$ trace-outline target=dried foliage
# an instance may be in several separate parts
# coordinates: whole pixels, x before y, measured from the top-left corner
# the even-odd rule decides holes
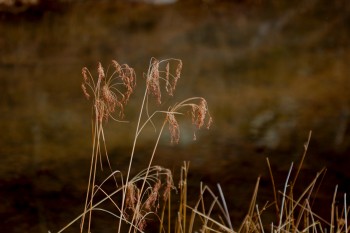
[[[121,65],[116,61],[112,61],[112,66],[106,72],[102,65],[98,63],[96,80],[85,66],[82,70],[83,82],[81,86],[85,97],[93,102],[93,146],[89,179],[85,204],[84,212],[59,232],[66,229],[77,220],[81,218],[81,233],[85,230],[85,219],[88,214],[87,232],[91,231],[94,211],[102,211],[110,214],[119,219],[118,232],[122,231],[123,226],[127,225],[130,232],[142,232],[147,225],[147,219],[150,215],[159,216],[158,211],[162,206],[162,215],[164,215],[165,206],[170,199],[171,192],[174,188],[173,179],[170,170],[157,166],[152,165],[156,150],[165,125],[168,124],[172,143],[178,143],[180,139],[180,126],[175,116],[185,115],[185,108],[190,109],[193,124],[196,130],[202,128],[207,117],[207,128],[209,128],[211,121],[206,100],[201,97],[193,97],[180,102],[167,110],[156,110],[151,114],[149,96],[154,97],[157,106],[160,107],[162,100],[162,91],[172,98],[182,69],[182,61],[178,59],[159,60],[152,58],[146,75],[145,73],[146,88],[139,115],[127,174],[125,180],[120,171],[112,169],[108,158],[103,127],[105,122],[111,119],[118,121],[124,117],[124,109],[136,86],[136,76],[134,70],[126,64]],[[135,149],[139,135],[146,125],[151,124],[156,127],[152,119],[156,114],[164,114],[164,120],[157,137],[147,168],[131,179],[130,175]],[[112,173],[100,185],[96,185],[97,161],[101,161],[104,153]],[[103,185],[112,178],[116,185],[116,190],[110,193],[104,190]],[[110,211],[99,206],[108,200],[115,209]],[[96,200],[96,193],[102,193],[106,197],[101,200]],[[117,197],[122,197],[120,202]]]
[[[272,203],[267,203],[260,209],[257,203],[258,192],[260,177],[257,181],[248,211],[240,226],[235,231],[221,186],[218,184],[218,195],[206,185],[200,184],[199,197],[194,207],[188,204],[187,177],[190,163],[185,163],[181,169],[181,176],[179,184],[179,205],[175,214],[171,213],[175,209],[171,204],[171,191],[175,189],[171,170],[158,166],[153,166],[153,161],[160,139],[167,124],[172,143],[179,143],[181,134],[179,116],[188,116],[194,128],[194,140],[196,136],[196,131],[204,127],[208,129],[212,123],[207,101],[201,97],[192,97],[179,102],[165,110],[156,110],[151,113],[149,97],[155,98],[155,105],[160,109],[162,102],[163,92],[172,97],[181,74],[182,61],[178,59],[159,60],[151,58],[148,71],[145,75],[146,87],[140,110],[127,174],[125,179],[120,171],[111,169],[111,174],[99,185],[95,185],[96,165],[102,153],[101,145],[104,145],[105,154],[108,161],[102,122],[107,122],[109,118],[118,120],[112,115],[116,113],[120,120],[124,115],[124,108],[133,92],[136,85],[135,71],[127,65],[119,65],[116,61],[112,61],[113,73],[108,76],[99,62],[98,69],[98,79],[94,79],[87,68],[82,69],[83,79],[82,90],[87,99],[93,99],[94,120],[93,125],[93,147],[89,180],[85,205],[83,213],[58,232],[64,231],[75,222],[81,219],[81,233],[85,230],[84,220],[89,214],[87,232],[91,232],[91,226],[93,222],[92,212],[102,211],[115,217],[118,222],[118,232],[124,232],[126,227],[128,232],[144,232],[147,228],[148,219],[159,219],[159,231],[180,233],[203,232],[258,233],[269,231],[273,233],[296,232],[325,232],[327,227],[331,233],[345,233],[349,231],[348,222],[348,215],[349,209],[344,194],[344,205],[341,212],[336,204],[337,186],[331,208],[331,218],[329,222],[313,212],[311,198],[325,172],[325,169],[316,174],[315,178],[298,197],[294,192],[294,188],[303,164],[311,137],[311,131],[305,147],[305,151],[293,178],[292,176],[293,162],[287,175],[283,191],[278,191],[274,181],[273,172],[267,158],[274,194]],[[132,178],[130,176],[138,138],[143,130],[149,124],[159,129],[152,153],[145,169]],[[275,221],[267,224],[263,222],[263,213],[274,206],[276,213]],[[116,184],[115,190],[111,192],[105,191],[103,185],[112,178]],[[153,121],[154,116],[161,114],[165,117],[160,127],[156,127]],[[95,201],[96,193],[102,193],[105,197]],[[109,201],[111,209],[102,208],[101,205]]]

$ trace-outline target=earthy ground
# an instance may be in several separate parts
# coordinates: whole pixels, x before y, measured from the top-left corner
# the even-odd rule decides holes
[[[58,2],[44,1],[40,4],[28,7],[24,5],[0,7],[0,111],[1,116],[0,153],[0,203],[1,230],[7,232],[56,232],[83,210],[91,147],[90,122],[90,104],[81,93],[81,68],[86,65],[94,74],[99,60],[107,68],[113,58],[135,68],[138,79],[138,89],[125,112],[130,124],[107,124],[106,130],[109,152],[114,168],[124,171],[127,167],[136,119],[144,86],[142,75],[147,69],[150,57],[164,58],[173,57],[182,59],[184,67],[177,94],[177,100],[193,96],[202,96],[207,99],[214,122],[211,130],[197,132],[197,141],[192,142],[192,129],[182,128],[182,139],[179,146],[171,146],[167,134],[162,140],[155,162],[171,169],[178,181],[180,167],[185,159],[191,162],[190,179],[192,193],[197,193],[200,180],[214,186],[220,182],[226,195],[236,229],[245,214],[257,178],[260,174],[262,179],[259,202],[272,201],[271,188],[265,158],[269,157],[276,175],[278,188],[282,189],[286,173],[292,161],[299,162],[310,129],[313,133],[308,154],[300,181],[300,190],[325,166],[328,170],[317,197],[319,202],[315,206],[325,218],[330,218],[330,203],[335,185],[339,183],[339,195],[349,191],[350,107],[350,50],[350,4],[345,0],[335,1],[313,0],[290,4],[273,1],[217,1],[184,0],[168,5],[160,5],[106,0],[102,1],[66,1]],[[135,172],[146,166],[155,136],[150,127],[140,140],[135,161]],[[93,232],[112,232],[109,218],[96,218],[101,224]]]

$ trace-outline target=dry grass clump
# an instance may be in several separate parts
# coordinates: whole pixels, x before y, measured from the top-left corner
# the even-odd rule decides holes
[[[275,185],[273,173],[268,158],[267,162],[269,169],[274,193],[273,202],[265,204],[262,208],[258,206],[257,201],[260,178],[258,178],[247,213],[240,226],[235,229],[231,221],[230,214],[221,186],[217,184],[218,194],[204,184],[200,183],[199,197],[195,205],[189,205],[188,199],[194,197],[188,195],[187,182],[187,176],[189,169],[189,163],[185,162],[181,170],[181,175],[178,189],[179,193],[179,205],[174,207],[171,192],[175,188],[171,170],[152,164],[162,134],[167,125],[169,130],[171,143],[178,143],[180,139],[180,125],[178,120],[179,116],[189,116],[195,131],[204,127],[209,128],[212,123],[206,100],[201,97],[192,97],[179,102],[165,109],[161,109],[163,95],[173,96],[176,86],[181,74],[182,61],[178,59],[172,59],[158,60],[153,57],[150,61],[148,71],[144,75],[146,86],[141,104],[126,177],[118,170],[113,169],[109,161],[104,133],[104,127],[109,119],[121,122],[124,117],[124,109],[136,86],[136,76],[134,70],[126,64],[120,66],[116,61],[112,61],[112,65],[106,72],[99,62],[98,67],[98,78],[94,78],[87,68],[82,69],[83,78],[82,89],[87,99],[92,99],[92,127],[93,145],[92,150],[90,172],[85,203],[83,212],[58,232],[63,232],[73,224],[80,220],[80,232],[91,232],[91,227],[94,222],[93,213],[99,211],[115,217],[118,232],[146,232],[148,219],[159,220],[159,232],[189,233],[194,232],[260,232],[332,232],[342,233],[348,232],[348,209],[345,194],[343,209],[336,206],[337,186],[335,191],[331,211],[331,218],[329,222],[312,211],[311,196],[317,192],[325,171],[321,170],[299,196],[295,195],[294,188],[299,176],[311,137],[311,132],[305,146],[305,150],[298,167],[293,173],[293,162],[287,175],[283,191],[278,191]],[[138,139],[144,128],[149,125],[154,128],[158,134],[146,168],[131,178],[131,171]],[[100,184],[96,184],[97,164],[103,169],[102,162],[104,156],[107,161],[111,173]],[[263,213],[274,208],[276,212],[275,222],[270,223],[263,223]],[[105,184],[112,181],[115,185],[112,191],[105,188]],[[156,115],[163,115],[163,120],[160,124],[154,120]],[[194,132],[194,141],[197,133]]]
[[[182,168],[182,177],[180,185],[181,200],[177,218],[175,232],[219,232],[246,233],[254,232],[259,233],[269,231],[272,233],[279,232],[334,232],[341,233],[349,232],[348,221],[349,208],[347,205],[346,194],[344,194],[343,206],[336,204],[337,188],[336,185],[332,205],[329,206],[331,215],[329,220],[323,218],[312,210],[313,201],[313,194],[317,193],[326,170],[324,169],[317,173],[312,181],[303,188],[303,192],[297,196],[294,191],[307,151],[311,136],[311,131],[308,140],[305,146],[305,150],[297,169],[293,173],[293,162],[287,175],[283,191],[278,191],[275,185],[273,173],[268,158],[267,161],[273,186],[274,195],[273,202],[265,204],[262,208],[258,206],[257,202],[260,177],[257,180],[248,211],[240,226],[235,229],[230,220],[230,214],[220,184],[217,185],[218,191],[216,195],[213,190],[201,183],[200,188],[199,198],[195,206],[187,205],[187,183],[186,179],[189,164],[185,162]],[[275,208],[276,213],[275,222],[266,223],[262,221],[264,212]]]

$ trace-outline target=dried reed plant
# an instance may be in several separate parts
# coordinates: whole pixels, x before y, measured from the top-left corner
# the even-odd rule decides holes
[[[129,225],[128,232],[142,232],[146,225],[146,216],[153,214],[158,217],[157,212],[160,207],[160,200],[165,202],[170,199],[170,190],[174,188],[171,172],[167,169],[152,164],[164,128],[168,124],[172,143],[178,143],[180,139],[180,127],[176,116],[185,115],[190,110],[191,120],[196,130],[202,128],[205,124],[208,129],[212,121],[206,100],[201,97],[193,97],[180,102],[167,109],[150,111],[151,99],[155,99],[155,106],[161,107],[163,93],[171,97],[174,93],[182,68],[182,61],[178,59],[159,60],[152,58],[145,76],[146,86],[139,113],[127,174],[125,180],[119,170],[112,169],[108,156],[103,127],[111,119],[116,121],[123,122],[125,106],[134,90],[136,85],[136,76],[134,70],[126,64],[120,66],[116,61],[112,61],[112,65],[106,73],[100,62],[97,69],[98,76],[96,80],[85,66],[82,70],[83,79],[82,88],[84,94],[87,99],[92,99],[92,127],[93,143],[89,179],[84,209],[83,213],[61,230],[60,233],[81,218],[80,232],[84,232],[86,215],[88,215],[87,232],[91,232],[92,216],[92,211],[102,211],[110,214],[119,219],[118,232],[122,232],[122,225]],[[153,118],[160,114],[164,114],[164,120],[159,129],[158,134],[147,168],[131,179],[130,174],[137,141],[143,129],[149,124],[156,128]],[[102,158],[104,154],[112,173],[100,184],[96,185],[97,164],[99,160],[102,169]],[[116,184],[115,191],[108,193],[102,186],[112,178]],[[108,200],[115,207],[114,211],[108,210],[100,206]],[[106,196],[98,201],[93,200],[99,192]],[[116,201],[116,196],[121,197],[121,202]],[[107,73],[112,68],[111,75]]]
[[[196,139],[196,130],[204,127],[209,128],[212,123],[212,119],[209,113],[207,101],[201,97],[192,97],[179,102],[165,109],[160,109],[164,95],[173,96],[176,86],[181,74],[182,61],[178,59],[159,60],[152,58],[149,64],[148,71],[144,75],[146,86],[141,105],[127,172],[125,180],[121,171],[112,169],[108,157],[103,130],[104,123],[111,119],[121,122],[124,116],[124,108],[133,92],[136,85],[135,71],[127,65],[120,65],[113,60],[113,71],[111,75],[105,74],[103,67],[99,63],[97,80],[94,79],[87,68],[83,68],[83,81],[82,88],[85,95],[88,99],[93,98],[93,113],[92,124],[93,144],[89,179],[85,204],[83,213],[60,230],[59,233],[65,230],[74,223],[81,220],[80,232],[84,231],[84,221],[88,213],[88,222],[87,233],[91,231],[92,211],[100,211],[114,216],[118,223],[118,232],[144,232],[147,224],[147,219],[152,216],[159,220],[159,232],[191,233],[196,232],[263,233],[268,230],[272,233],[301,232],[324,233],[328,227],[330,233],[349,233],[348,220],[349,211],[345,193],[343,209],[336,206],[337,185],[335,189],[331,210],[331,218],[329,222],[312,211],[312,197],[318,190],[327,169],[322,169],[300,195],[296,196],[294,190],[307,152],[311,137],[311,131],[305,145],[304,153],[293,178],[293,162],[291,165],[282,191],[277,190],[269,160],[267,162],[271,178],[273,191],[273,202],[267,203],[260,209],[257,203],[260,176],[257,180],[248,211],[240,226],[235,230],[230,218],[230,213],[221,186],[217,185],[218,195],[206,185],[200,184],[199,197],[194,207],[188,204],[187,176],[190,164],[185,162],[182,168],[179,186],[180,198],[177,214],[172,215],[171,196],[171,190],[175,189],[171,172],[166,168],[152,165],[159,142],[164,130],[168,126],[171,144],[179,143],[181,134],[180,130],[179,117],[188,115],[194,127],[194,139]],[[153,149],[147,167],[132,178],[130,176],[137,143],[142,131],[148,124],[156,129],[157,134]],[[102,161],[102,153],[106,157],[111,173],[99,186],[95,183],[98,161]],[[269,224],[264,224],[262,218],[263,213],[274,206],[276,213],[276,221]],[[117,183],[114,191],[109,192],[102,187],[108,180],[113,180]],[[164,115],[164,120],[159,124],[154,121],[155,115]],[[98,193],[102,193],[104,197],[96,202],[94,198]],[[151,99],[155,100],[156,110],[151,111]],[[108,200],[112,209],[107,209],[103,206]]]
[[[151,58],[148,70],[144,77],[146,81],[146,86],[141,105],[131,154],[126,179],[126,183],[128,183],[137,141],[142,131],[146,125],[151,124],[156,129],[153,119],[156,115],[164,114],[165,118],[158,131],[158,135],[151,154],[146,171],[149,171],[152,165],[157,148],[165,127],[168,124],[170,134],[172,143],[178,143],[180,139],[180,126],[175,116],[182,115],[186,115],[186,109],[190,109],[192,122],[196,127],[196,129],[201,129],[206,123],[206,127],[209,128],[212,122],[207,103],[205,99],[201,97],[192,97],[184,100],[165,110],[161,110],[157,109],[152,112],[150,110],[150,98],[155,99],[156,105],[160,106],[162,102],[162,97],[164,93],[169,96],[173,96],[178,81],[181,75],[182,67],[182,60],[172,58],[163,60]],[[126,191],[125,189],[121,206],[121,214],[123,213],[124,205],[126,198]],[[144,187],[147,179],[148,174],[146,172],[143,183],[140,189],[141,193],[144,191]],[[119,217],[119,232],[121,229],[122,216]],[[139,199],[136,203],[142,204]],[[134,223],[135,219],[130,222]],[[129,229],[129,233],[133,230]]]
[[[112,171],[107,152],[103,127],[104,122],[108,122],[109,118],[119,122],[124,116],[124,108],[128,101],[130,96],[133,92],[136,85],[136,76],[134,70],[126,64],[121,65],[116,61],[112,60],[112,70],[110,75],[108,74],[109,68],[106,73],[100,62],[98,65],[97,72],[98,76],[96,80],[85,66],[82,70],[83,81],[81,86],[84,94],[87,99],[92,99],[92,127],[93,143],[89,179],[84,210],[84,214],[90,206],[88,221],[88,233],[90,231],[93,200],[95,192],[95,184],[98,160],[100,161],[101,169],[103,169],[102,164],[102,154],[104,154],[107,160],[109,167]],[[85,214],[82,217],[81,227],[80,228],[82,233],[84,228]]]

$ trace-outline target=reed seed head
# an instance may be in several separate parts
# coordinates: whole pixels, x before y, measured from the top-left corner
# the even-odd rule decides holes
[[[173,144],[177,144],[179,143],[180,135],[180,130],[179,125],[175,117],[174,113],[170,112],[168,113],[167,114],[167,120],[169,125],[169,129],[171,138],[171,143]]]
[[[150,64],[149,70],[146,77],[147,81],[148,94],[156,98],[157,104],[161,104],[162,88],[164,88],[169,96],[173,96],[177,83],[177,82],[180,77],[181,72],[182,68],[182,61],[177,59],[173,59],[163,60],[160,61],[152,57]],[[172,68],[172,64],[177,62],[176,69]],[[166,83],[164,87],[161,87],[161,81]],[[165,66],[162,64],[166,62]]]
[[[163,200],[165,201],[169,198],[171,190],[175,188],[174,187],[172,175],[171,171],[168,169],[166,169],[166,184],[163,195]]]
[[[159,62],[157,59],[153,59],[152,62],[149,75],[147,78],[147,86],[149,93],[150,94],[154,96],[158,104],[161,104],[161,93],[159,81]]]
[[[159,178],[156,183],[155,183],[151,193],[148,197],[145,203],[145,209],[147,210],[151,210],[154,207],[156,212],[159,206],[157,205],[156,207],[156,202],[158,201],[159,193],[159,191],[161,187],[161,181]]]
[[[101,81],[104,77],[105,79],[105,75],[104,70],[101,63],[99,61],[98,65],[98,69],[99,81]]]
[[[108,121],[109,117],[116,119],[111,116],[116,112],[117,112],[119,118],[124,118],[124,108],[128,101],[135,88],[136,84],[136,77],[134,69],[125,64],[120,66],[119,63],[113,60],[112,65],[115,70],[109,77],[105,77],[107,76],[101,63],[98,63],[98,67],[97,69],[98,77],[95,81],[86,67],[82,68],[83,82],[81,86],[84,94],[88,100],[92,95],[94,98],[94,106],[96,118],[101,122],[104,120]]]
[[[139,191],[137,187],[132,183],[129,182],[127,185],[126,190],[126,197],[125,201],[126,207],[130,209],[135,210],[135,208],[138,196]]]
[[[181,114],[182,109],[187,107],[191,107],[191,115],[192,123],[197,129],[201,129],[205,124],[208,130],[212,123],[212,119],[209,113],[208,108],[207,102],[204,98],[200,97],[193,97],[195,98],[190,98],[183,101],[177,104],[168,111],[166,121],[168,122],[171,139],[171,143],[178,143],[180,136],[180,130],[178,122],[175,117],[175,114]],[[194,131],[193,140],[196,140],[196,135]]]
[[[199,130],[204,124],[205,118],[207,114],[207,104],[205,99],[201,98],[199,102],[199,104],[193,104],[192,107],[192,122]]]
[[[86,98],[89,99],[90,97],[90,96],[84,83],[83,84],[82,82],[81,87]]]

